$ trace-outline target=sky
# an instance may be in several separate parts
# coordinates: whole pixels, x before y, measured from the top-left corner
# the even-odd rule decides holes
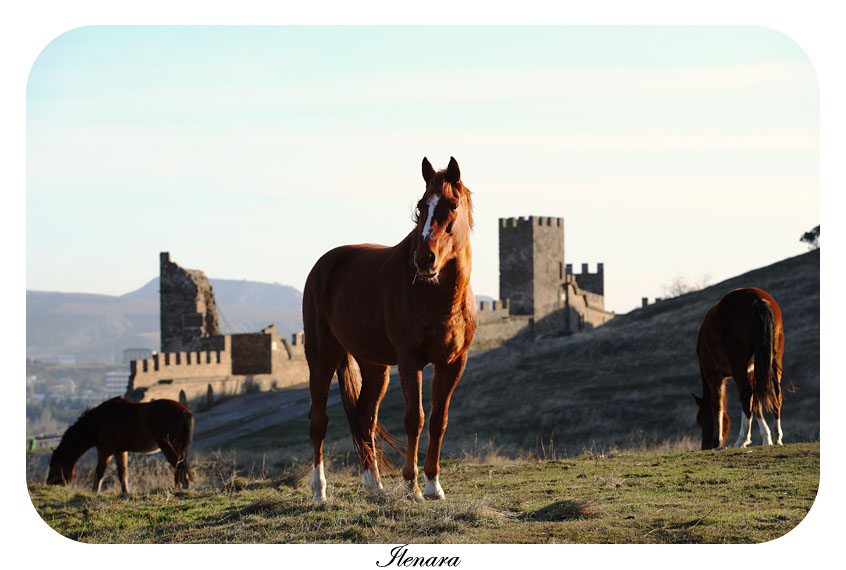
[[[158,252],[167,250],[182,267],[203,270],[209,277],[282,283],[301,290],[312,264],[329,248],[349,243],[397,244],[412,228],[412,209],[424,190],[420,164],[424,155],[439,169],[454,155],[475,202],[472,287],[477,294],[498,298],[498,218],[535,215],[565,218],[565,260],[576,267],[604,262],[606,307],[621,314],[639,306],[641,297],[658,297],[675,278],[713,283],[806,251],[798,237],[819,223],[819,89],[813,66],[796,42],[771,28],[738,26],[638,27],[102,27],[73,28],[46,46],[32,67],[26,94],[26,289],[120,295],[134,290],[158,274]]]

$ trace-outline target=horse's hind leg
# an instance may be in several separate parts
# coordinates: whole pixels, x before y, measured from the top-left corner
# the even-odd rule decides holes
[[[115,459],[119,481],[120,481],[122,491],[125,495],[129,493],[127,475],[127,469],[128,453],[125,451],[120,451],[115,454]]]
[[[389,379],[389,367],[364,363],[358,363],[362,376],[362,386],[356,408],[363,453],[361,459],[362,476],[364,486],[374,491],[382,489],[376,453],[375,431],[378,415],[378,407],[387,390]]]
[[[343,355],[343,351],[333,338],[314,339],[310,337],[305,342],[307,360],[309,367],[309,386],[311,398],[311,405],[309,413],[309,424],[310,434],[313,445],[313,469],[311,486],[314,501],[322,501],[326,499],[326,482],[323,461],[323,447],[328,423],[327,406],[328,395],[331,382],[336,369]]]
[[[467,357],[465,353],[452,363],[444,365],[436,365],[432,385],[431,411],[429,421],[429,442],[427,454],[424,466],[424,473],[426,477],[426,484],[424,497],[428,499],[444,499],[444,493],[439,481],[439,459],[442,442],[448,419],[448,407],[451,396],[463,372]]]
[[[748,378],[748,362],[734,362],[732,365],[732,374],[738,389],[742,413],[741,414],[741,424],[738,437],[733,447],[746,447],[751,444],[752,414],[752,390]]]
[[[101,489],[102,480],[104,476],[108,463],[112,455],[104,451],[101,451],[98,447],[98,460],[95,475],[95,479],[93,487],[93,492],[99,492]]]

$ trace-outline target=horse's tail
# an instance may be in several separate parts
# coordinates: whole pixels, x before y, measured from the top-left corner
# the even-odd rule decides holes
[[[353,437],[353,443],[360,457],[370,456],[370,451],[367,447],[357,413],[357,406],[362,384],[362,380],[360,372],[349,354],[345,354],[342,359],[337,369],[340,394],[345,412]],[[396,452],[404,455],[403,443],[396,437],[389,433],[385,427],[377,421],[375,428],[376,435]],[[397,468],[378,440],[374,438],[375,449],[373,454],[379,464],[385,466],[390,472],[397,472]]]
[[[771,413],[778,408],[778,400],[776,376],[774,368],[774,317],[773,312],[768,302],[762,299],[757,299],[752,303],[754,334],[754,377],[755,383],[753,409],[758,414],[764,409]]]
[[[182,483],[187,488],[189,482],[194,479],[188,460],[188,455],[193,439],[194,418],[192,412],[186,408],[182,410],[183,432],[183,444],[181,453],[179,455],[176,470],[176,476],[178,483]]]

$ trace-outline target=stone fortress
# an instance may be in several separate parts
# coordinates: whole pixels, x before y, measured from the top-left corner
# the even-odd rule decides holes
[[[276,332],[274,324],[256,333],[221,334],[212,286],[202,271],[185,269],[171,261],[169,252],[160,253],[160,304],[161,350],[150,358],[131,361],[126,397],[139,401],[166,398],[177,400],[195,409],[207,407],[223,397],[258,391],[267,391],[307,382],[308,372],[301,331],[288,339]],[[569,334],[602,325],[615,315],[604,309],[604,266],[599,262],[596,273],[589,273],[587,264],[582,264],[581,273],[573,274],[571,264],[564,263],[564,222],[562,218],[530,217],[499,219],[500,300],[481,302],[478,313],[479,323],[471,350],[486,350],[500,346],[517,337],[530,339],[544,334]]]
[[[160,256],[160,291],[161,351],[150,358],[131,361],[127,398],[139,401],[166,398],[177,400],[193,408],[209,406],[222,397],[258,391],[268,391],[308,381],[308,371],[303,345],[303,333],[293,334],[290,341],[276,332],[274,324],[257,333],[221,334],[218,323],[218,313],[211,284],[202,271],[184,269],[170,260],[170,254],[164,251]]]
[[[567,334],[598,327],[614,317],[614,313],[604,310],[604,263],[598,263],[596,273],[589,273],[588,264],[583,263],[579,274],[573,274],[572,264],[566,264],[564,257],[564,218],[530,216],[526,218],[500,218],[499,233],[500,300],[480,303],[479,324],[472,346],[473,350],[484,350],[496,347],[519,335]]]

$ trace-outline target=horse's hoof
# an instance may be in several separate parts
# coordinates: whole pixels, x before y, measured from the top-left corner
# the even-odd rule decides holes
[[[419,489],[416,488],[412,490],[408,490],[407,494],[407,498],[415,502],[421,502],[424,500],[422,494]]]
[[[312,499],[314,503],[324,503],[328,500],[325,494],[315,492]]]
[[[423,496],[427,500],[444,500],[446,496],[442,493],[438,494],[428,494]]]

